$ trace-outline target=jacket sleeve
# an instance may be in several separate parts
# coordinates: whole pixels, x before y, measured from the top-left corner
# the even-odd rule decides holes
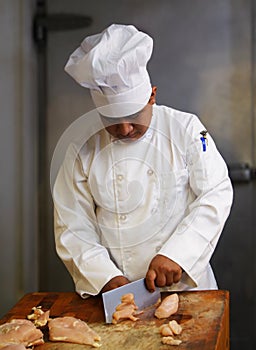
[[[61,167],[54,185],[53,191],[54,209],[54,221],[56,250],[72,277],[76,286],[76,290],[82,297],[98,294],[104,285],[112,278],[123,274],[115,265],[110,258],[107,249],[100,244],[100,235],[95,214],[95,204],[88,188],[87,181],[87,177],[84,173],[80,157],[74,145],[71,145],[68,150],[64,161]]]
[[[185,216],[173,233],[158,253],[168,257],[180,265],[185,272],[184,281],[191,286],[196,287],[201,274],[205,271],[219,239],[232,204],[233,192],[226,165],[223,159],[217,149],[210,135],[207,136],[208,141],[206,145],[206,149],[204,152],[200,132],[205,129],[204,127],[196,116],[192,116],[190,123],[187,126],[183,145],[186,156],[186,165],[189,176],[189,185],[194,197],[194,199],[189,206]]]

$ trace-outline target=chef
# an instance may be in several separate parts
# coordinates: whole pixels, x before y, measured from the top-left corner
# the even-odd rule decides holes
[[[59,171],[53,190],[55,213],[55,238],[57,252],[73,278],[77,292],[83,297],[107,291],[144,277],[148,290],[154,291],[156,286],[169,290],[217,289],[217,284],[209,262],[229,214],[232,202],[232,189],[226,165],[206,129],[195,115],[164,106],[156,105],[157,88],[152,84],[146,67],[152,53],[153,39],[131,25],[112,24],[101,33],[87,37],[68,59],[65,69],[80,85],[89,89],[102,127],[81,144],[70,143],[63,163]]]

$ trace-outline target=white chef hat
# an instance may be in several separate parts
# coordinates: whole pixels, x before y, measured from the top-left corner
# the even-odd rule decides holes
[[[95,105],[99,112],[105,116],[118,117],[126,116],[136,113],[140,110],[148,103],[152,90],[149,75],[146,68],[147,63],[151,56],[153,47],[153,41],[151,37],[144,33],[138,30],[132,25],[123,25],[113,24],[106,29],[102,33],[86,37],[78,48],[72,53],[65,67],[65,71],[69,74],[82,86],[90,89],[91,95]]]

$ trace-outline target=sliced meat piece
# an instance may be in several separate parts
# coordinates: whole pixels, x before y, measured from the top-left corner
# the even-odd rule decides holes
[[[133,305],[128,305],[127,303],[124,307],[124,305],[116,311],[114,313],[112,316],[112,323],[115,324],[120,320],[129,319],[133,321],[137,321],[139,319],[133,315],[136,311],[136,310]]]
[[[128,294],[124,294],[121,298],[121,303],[132,304],[135,306],[136,306],[134,299],[134,297],[133,293],[126,293]]]
[[[116,310],[113,314],[112,317],[112,323],[115,324],[120,320],[129,319],[133,321],[137,321],[138,319],[139,318],[135,317],[136,311],[138,308],[134,300],[134,295],[131,293],[126,293],[128,294],[124,294],[121,298],[121,304],[117,305]]]
[[[160,332],[162,336],[172,336],[173,334],[172,330],[171,329],[168,324],[164,324],[160,326],[159,331]]]
[[[181,334],[182,330],[181,324],[180,326],[175,320],[173,320],[169,322],[168,325],[171,330],[172,330],[173,334],[177,335]]]
[[[1,325],[0,328],[0,347],[2,346],[14,344],[22,344],[27,347],[35,345],[43,344],[44,342],[43,337],[43,333],[38,329],[35,326],[31,321],[23,319],[14,319],[9,322]]]
[[[177,346],[181,344],[182,342],[181,340],[175,339],[171,336],[166,336],[168,337],[164,337],[162,338],[162,342],[163,344],[172,345],[177,345]]]
[[[177,312],[179,305],[179,298],[177,293],[174,293],[164,298],[159,307],[156,309],[155,314],[155,315],[158,319],[167,318],[173,314]]]
[[[49,319],[50,314],[50,310],[47,310],[45,313],[42,309],[41,306],[37,306],[39,307],[33,307],[32,309],[32,313],[26,317],[30,320],[33,321],[34,321],[35,326],[38,327],[42,327],[46,325],[50,318]]]
[[[68,316],[63,317],[59,317],[54,319],[50,319],[48,323],[49,331],[49,339],[52,341],[58,341],[72,343],[87,345],[91,345],[94,347],[98,347],[102,345],[99,342],[101,339],[99,335],[87,325],[87,323],[81,320],[74,317]]]

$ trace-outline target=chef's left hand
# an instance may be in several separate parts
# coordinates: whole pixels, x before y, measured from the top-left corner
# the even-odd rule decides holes
[[[176,263],[170,259],[162,255],[156,255],[151,261],[146,276],[146,285],[148,290],[153,292],[156,286],[161,287],[170,286],[174,283],[176,283],[180,281],[182,274],[182,268]]]
[[[103,293],[111,290],[122,286],[131,282],[124,276],[117,276],[113,278],[107,283],[106,283],[104,287],[102,288],[101,293]]]

